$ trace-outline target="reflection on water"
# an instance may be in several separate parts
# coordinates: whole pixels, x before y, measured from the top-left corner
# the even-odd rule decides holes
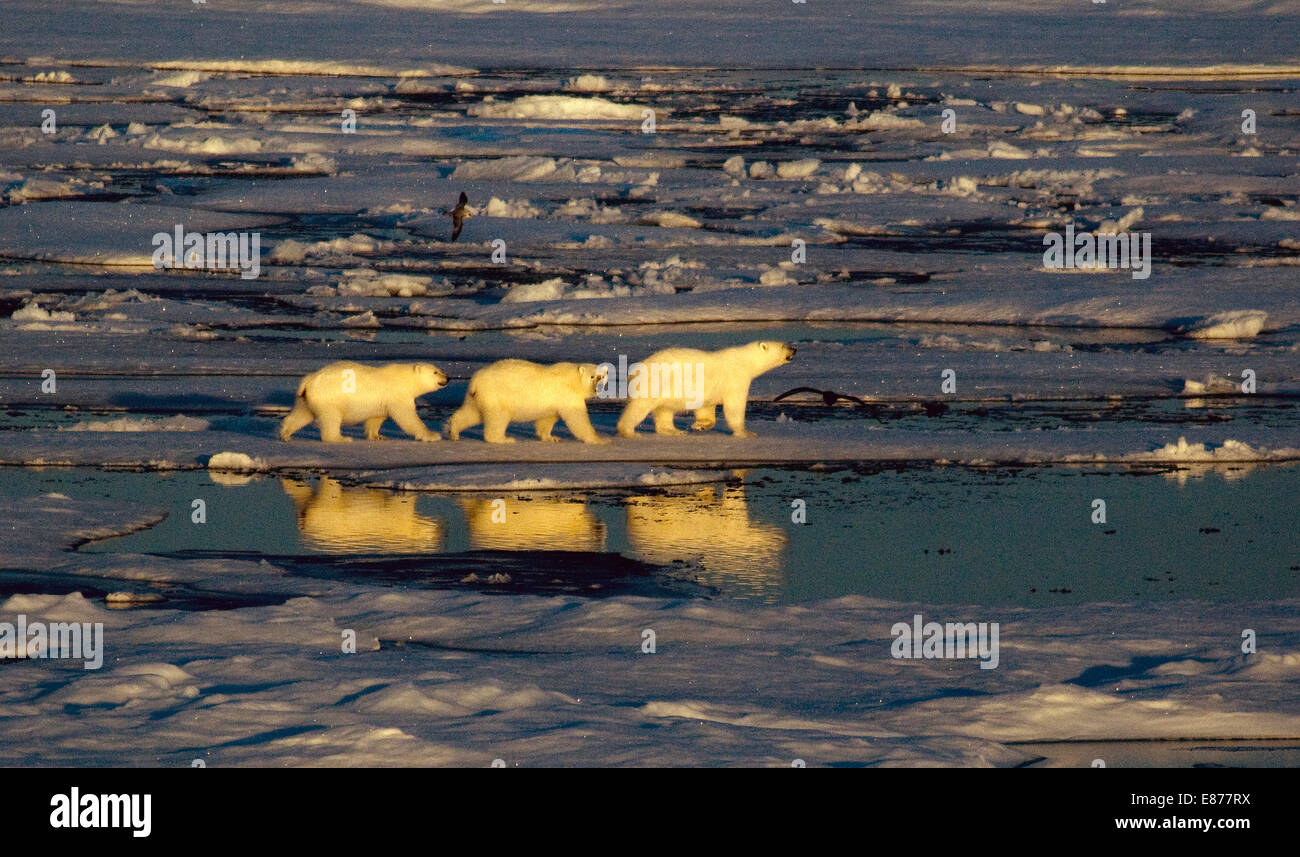
[[[100,551],[331,559],[331,574],[360,577],[391,558],[398,581],[413,568],[454,580],[503,574],[520,586],[530,570],[545,584],[558,577],[573,591],[609,592],[632,566],[658,583],[700,583],[717,597],[798,602],[854,594],[900,602],[1061,606],[1076,603],[1200,600],[1217,603],[1300,597],[1300,543],[1295,539],[1296,509],[1300,504],[1300,465],[1233,464],[980,468],[835,465],[812,471],[754,469],[728,485],[632,487],[569,491],[427,493],[348,487],[329,477],[314,482],[256,477],[244,485],[213,484],[206,474],[10,469],[0,491],[29,497],[49,492],[120,499],[171,512],[156,527],[81,548]],[[208,523],[200,528],[190,524],[190,503],[197,497],[207,501]],[[791,522],[791,501],[806,501],[807,523]],[[1096,499],[1106,500],[1107,519],[1093,522]],[[545,573],[563,552],[564,574]]]
[[[1211,475],[1218,477],[1227,482],[1243,479],[1252,473],[1259,466],[1258,462],[1243,461],[1230,463],[1196,463],[1182,464],[1176,468],[1163,471],[1165,478],[1175,482],[1181,487],[1186,485],[1191,480],[1203,479]]]
[[[778,526],[753,520],[747,504],[744,485],[710,486],[681,493],[629,497],[624,501],[629,546],[634,556],[656,564],[669,564],[676,560],[684,560],[699,567],[697,575],[703,582],[727,592],[743,591],[752,597],[764,597],[780,588],[783,581],[783,555],[787,542],[786,533]]]
[[[318,551],[328,553],[386,552],[400,553],[438,552],[443,546],[443,525],[439,520],[421,515],[416,510],[416,495],[362,487],[344,487],[330,477],[321,477],[314,490],[305,483],[287,478],[281,480],[281,488],[293,500],[303,543]]]
[[[445,549],[444,531],[455,528],[473,550],[604,552],[608,528],[581,496],[523,492],[501,496],[475,495],[456,497],[455,502],[463,516],[463,527],[416,511],[420,494],[361,487],[346,487],[330,477],[322,477],[314,488],[301,480],[281,479],[282,490],[293,500],[302,545],[322,553],[434,553]],[[700,582],[726,592],[761,598],[773,596],[783,583],[784,552],[788,539],[781,527],[752,519],[743,484],[695,487],[654,495],[630,496],[623,499],[628,555],[656,565],[688,564]]]
[[[472,548],[493,550],[557,550],[599,552],[604,550],[606,530],[602,522],[590,512],[585,501],[578,497],[555,499],[546,495],[518,494],[488,498],[461,498],[458,503],[464,514],[467,534]]]

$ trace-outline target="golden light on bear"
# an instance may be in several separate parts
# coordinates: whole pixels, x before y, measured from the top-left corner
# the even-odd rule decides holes
[[[596,395],[598,385],[607,378],[606,370],[594,364],[559,363],[547,365],[516,359],[505,359],[492,364],[472,375],[464,402],[448,421],[446,430],[451,440],[459,440],[461,432],[481,423],[485,440],[492,443],[512,443],[516,440],[507,436],[506,431],[511,421],[533,421],[537,439],[544,442],[559,441],[551,434],[556,422],[562,419],[571,433],[584,443],[603,444],[611,442],[596,433],[589,420],[586,401]]]
[[[639,363],[641,369],[628,380],[628,402],[618,421],[617,430],[620,436],[635,437],[637,425],[653,413],[655,432],[661,435],[679,435],[685,433],[674,426],[674,414],[688,410],[694,412],[693,431],[707,431],[716,425],[716,409],[721,404],[728,427],[736,438],[755,437],[745,427],[745,416],[750,386],[754,378],[793,359],[797,349],[785,343],[772,341],[757,341],[713,352],[687,348],[671,348],[658,351]]]
[[[416,413],[415,400],[420,396],[440,389],[447,384],[447,376],[434,365],[426,363],[397,363],[375,367],[341,360],[304,377],[297,390],[294,407],[282,424],[279,437],[286,442],[299,430],[316,421],[323,442],[349,442],[353,439],[340,434],[342,426],[364,423],[366,439],[381,440],[380,427],[389,417],[410,436],[420,441],[437,441],[441,435],[429,430]]]

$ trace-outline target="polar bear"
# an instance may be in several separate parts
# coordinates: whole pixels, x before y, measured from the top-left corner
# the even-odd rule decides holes
[[[560,363],[545,365],[517,359],[506,359],[492,364],[476,372],[471,378],[464,404],[451,416],[445,428],[451,440],[458,440],[462,431],[480,423],[484,425],[484,440],[494,443],[513,443],[514,439],[505,435],[509,421],[534,421],[537,439],[544,442],[559,441],[550,433],[558,419],[563,419],[571,434],[586,443],[603,444],[611,442],[596,433],[588,418],[586,400],[596,395],[597,386],[606,380],[608,371],[593,364]]]
[[[755,341],[748,344],[712,352],[685,348],[672,348],[659,351],[632,367],[628,380],[628,402],[617,423],[618,434],[624,437],[634,437],[636,428],[648,414],[653,413],[656,433],[663,435],[685,434],[674,426],[674,413],[684,410],[694,410],[693,430],[704,431],[713,428],[716,422],[716,405],[721,404],[729,427],[736,438],[755,437],[743,427],[750,385],[754,378],[793,359],[797,349],[788,344],[774,341]]]
[[[384,420],[390,417],[408,434],[421,441],[441,440],[439,434],[428,430],[416,413],[415,400],[421,395],[441,389],[447,382],[447,376],[434,365],[425,363],[398,363],[375,367],[347,361],[334,363],[306,376],[298,387],[294,408],[281,424],[280,437],[287,442],[295,432],[314,421],[319,425],[322,442],[349,442],[353,439],[340,434],[340,426],[364,422],[367,440],[382,440],[379,432]]]

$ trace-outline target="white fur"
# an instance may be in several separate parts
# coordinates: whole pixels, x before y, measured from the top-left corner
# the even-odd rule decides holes
[[[380,441],[380,427],[389,416],[409,435],[421,441],[439,441],[440,435],[427,429],[416,413],[415,398],[442,388],[448,382],[445,374],[435,366],[425,363],[400,363],[375,367],[344,361],[331,364],[305,377],[299,386],[294,408],[281,425],[280,438],[286,441],[298,430],[315,420],[324,442],[347,442],[352,440],[340,434],[340,426],[365,422],[366,438]]]
[[[691,428],[698,431],[710,430],[716,424],[716,405],[722,405],[728,426],[735,437],[754,437],[743,427],[750,385],[754,378],[792,359],[796,350],[783,342],[757,341],[744,345],[712,352],[685,348],[672,348],[657,352],[641,362],[647,366],[667,364],[696,367],[694,401],[688,402],[686,395],[658,396],[638,395],[629,387],[629,400],[618,422],[618,433],[625,437],[634,437],[636,428],[646,416],[653,413],[656,433],[666,435],[684,434],[672,424],[674,413],[693,409],[696,418]]]
[[[484,427],[484,440],[495,443],[511,443],[515,441],[504,433],[511,421],[533,421],[538,439],[545,442],[558,441],[550,433],[557,420],[562,418],[572,435],[587,443],[610,443],[595,432],[588,418],[586,400],[596,395],[596,386],[605,376],[605,371],[593,364],[560,363],[544,365],[516,359],[507,359],[491,364],[472,376],[464,403],[449,419],[445,429],[452,440],[458,440],[460,432],[481,422]]]

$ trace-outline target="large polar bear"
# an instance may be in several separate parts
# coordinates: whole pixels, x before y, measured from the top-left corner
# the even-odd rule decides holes
[[[281,424],[280,437],[286,441],[296,432],[313,421],[319,425],[322,442],[349,442],[353,439],[341,435],[340,426],[364,422],[367,440],[380,440],[380,427],[389,416],[408,434],[421,441],[441,440],[439,433],[429,431],[417,414],[414,401],[421,395],[441,389],[447,382],[447,376],[434,365],[425,363],[399,363],[373,367],[353,362],[344,361],[334,363],[306,376],[298,387],[294,408]]]
[[[597,385],[607,380],[607,370],[594,364],[561,363],[545,365],[517,359],[506,359],[492,364],[476,372],[471,378],[464,403],[451,417],[445,427],[450,439],[458,440],[461,432],[482,422],[484,428],[484,440],[494,443],[513,443],[515,439],[505,436],[510,421],[533,421],[538,440],[546,442],[559,441],[550,433],[558,419],[563,419],[570,432],[585,443],[602,444],[611,442],[596,433],[589,420],[586,400],[596,395]]]
[[[755,437],[743,427],[749,389],[754,378],[793,359],[797,349],[787,344],[773,341],[755,341],[748,344],[712,352],[685,348],[670,348],[655,353],[634,367],[629,374],[628,392],[629,400],[617,424],[618,434],[634,438],[636,427],[653,412],[656,433],[664,435],[685,434],[674,426],[674,413],[692,409],[696,417],[691,429],[704,432],[716,424],[716,406],[721,403],[728,426],[736,438]]]

